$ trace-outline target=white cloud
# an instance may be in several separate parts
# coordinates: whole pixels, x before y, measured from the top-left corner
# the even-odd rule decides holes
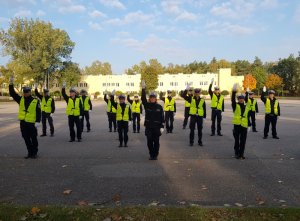
[[[115,8],[124,10],[125,9],[127,8],[118,0],[99,0],[99,2],[105,6]]]
[[[165,0],[167,1],[162,1],[161,4],[162,7],[165,12],[171,14],[175,14],[175,15],[180,13],[181,11],[180,7],[179,7],[181,3],[180,1],[176,0]]]
[[[102,17],[107,17],[106,14],[103,13],[97,10],[95,10],[91,12],[90,11],[89,16],[93,18]]]
[[[76,34],[81,34],[85,31],[82,29],[78,29],[74,32],[76,32]]]
[[[42,10],[38,10],[36,14],[38,17],[41,17],[46,15],[46,13]]]
[[[32,12],[29,10],[22,10],[18,11],[17,13],[15,13],[14,17],[28,17],[32,15]]]
[[[105,21],[106,24],[113,25],[124,25],[132,23],[139,23],[148,24],[153,22],[154,20],[154,15],[150,14],[145,14],[141,11],[136,11],[138,12],[132,12],[125,15],[123,19],[116,18]]]
[[[210,35],[218,35],[216,36],[225,35],[235,35],[239,36],[255,34],[254,33],[259,30],[257,30],[250,27],[248,27],[236,24],[232,24],[227,22],[219,23],[221,22],[211,22],[207,24],[206,24],[205,28],[207,29],[207,34]]]
[[[197,20],[198,16],[195,14],[190,12],[184,11],[178,15],[175,20],[177,21],[184,20],[194,21]]]
[[[102,28],[100,24],[95,22],[90,21],[88,24],[91,29],[96,30],[102,30]]]
[[[84,5],[69,5],[65,6],[59,7],[59,12],[64,13],[77,13],[84,12],[86,9]]]
[[[300,4],[299,4],[296,9],[294,15],[294,20],[299,23],[300,23]]]

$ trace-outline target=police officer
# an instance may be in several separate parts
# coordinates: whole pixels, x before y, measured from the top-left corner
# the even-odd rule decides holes
[[[112,132],[112,125],[114,128],[114,132],[116,132],[117,125],[116,120],[116,114],[117,110],[111,105],[111,103],[110,99],[107,98],[107,91],[103,92],[105,93],[104,95],[104,99],[107,104],[107,113],[109,125],[109,132]]]
[[[46,134],[47,128],[47,119],[50,127],[50,132],[52,138],[54,135],[54,128],[52,115],[55,111],[55,102],[53,98],[49,95],[49,90],[45,88],[44,90],[43,88],[43,95],[42,95],[38,92],[37,85],[36,83],[35,86],[35,94],[41,101],[42,119],[42,134],[39,136],[42,137],[47,136],[47,132]]]
[[[65,82],[63,83],[62,94],[67,104],[66,113],[68,117],[68,121],[70,133],[70,138],[69,142],[74,142],[76,134],[77,134],[77,138],[78,142],[81,142],[82,136],[82,131],[81,124],[80,122],[83,116],[83,107],[82,103],[79,98],[76,94],[76,90],[72,88],[69,91],[71,96],[67,96],[65,90],[66,83]],[[76,125],[77,132],[75,135],[74,125]]]
[[[256,118],[255,116],[257,112],[258,114],[258,108],[257,101],[258,100],[254,99],[254,92],[251,92],[248,87],[247,89],[245,99],[245,101],[249,108],[250,109],[249,112],[248,126],[251,127],[252,125],[252,131],[255,132],[259,132],[256,129]]]
[[[185,91],[184,90],[183,96],[185,100],[191,104],[189,114],[191,118],[190,121],[190,146],[193,146],[194,142],[194,133],[196,124],[197,124],[198,136],[198,144],[199,146],[203,146],[202,139],[202,137],[203,119],[206,118],[206,106],[205,101],[204,99],[200,97],[201,89],[196,88],[194,91],[194,96],[192,96],[188,95],[189,87],[188,89],[189,85]]]
[[[89,122],[90,117],[89,112],[92,111],[92,105],[91,100],[87,95],[87,91],[84,89],[83,88],[80,92],[80,99],[82,103],[83,107],[84,110],[82,120],[81,118],[81,122],[82,132],[84,129],[84,119],[85,117],[86,121],[87,132],[90,132],[90,120]]]
[[[15,92],[13,82],[14,84],[14,78],[10,77],[9,91],[10,95],[19,105],[19,111],[18,118],[20,121],[20,125],[21,133],[27,147],[28,153],[24,158],[26,159],[30,158],[35,159],[37,158],[38,148],[37,132],[37,128],[35,127],[35,123],[39,123],[41,118],[41,111],[39,101],[31,96],[31,88],[27,87],[23,87],[23,96],[19,95]]]
[[[119,147],[122,147],[124,142],[124,147],[129,147],[127,146],[128,140],[128,129],[131,123],[131,109],[129,104],[125,102],[125,95],[121,94],[118,98],[119,98],[119,103],[115,102],[114,99],[115,91],[113,91],[111,96],[111,100],[110,100],[113,107],[117,110],[116,117],[118,129],[119,139],[119,143],[120,141]]]
[[[187,100],[186,101],[185,96],[187,96],[191,98],[193,97],[193,90],[191,87],[190,89],[188,84],[188,92],[184,97],[183,94],[185,92],[181,91],[180,95],[184,100],[185,98],[185,107],[184,114],[183,129],[185,129],[187,125],[188,121],[188,119],[190,116],[189,111],[190,113],[190,107],[191,103]],[[191,100],[190,98],[189,100]]]
[[[127,98],[128,101],[131,105],[132,110],[133,128],[133,132],[136,133],[140,133],[140,123],[142,111],[143,111],[141,103],[137,94],[134,95],[134,100],[132,100],[131,101],[130,96],[128,93]]]
[[[172,133],[173,131],[173,127],[174,117],[176,113],[176,104],[175,100],[172,96],[172,92],[173,91],[169,90],[167,92],[167,97],[162,96],[162,94],[160,94],[160,98],[164,103],[165,120],[166,124],[167,133]]]
[[[245,104],[245,99],[244,95],[239,95],[238,98],[238,103],[236,103],[237,84],[234,84],[232,91],[232,95],[231,99],[232,103],[232,108],[234,113],[232,122],[234,127],[233,130],[233,134],[235,141],[234,148],[235,154],[235,158],[238,159],[245,159],[244,154],[245,147],[247,136],[248,124],[248,120],[249,106]]]
[[[154,92],[150,93],[149,98],[149,102],[147,101],[146,94],[146,85],[144,81],[141,82],[142,88],[142,95],[141,99],[145,110],[145,119],[144,123],[145,129],[145,134],[147,138],[147,144],[149,151],[150,156],[149,160],[157,160],[157,159],[159,152],[160,145],[159,140],[164,130],[164,112],[162,106],[157,103],[157,97],[155,93]]]
[[[266,88],[264,85],[263,92],[261,95],[261,100],[264,102],[265,106],[265,118],[264,135],[263,139],[267,139],[269,130],[270,123],[272,127],[272,135],[274,139],[279,139],[278,135],[277,137],[277,132],[276,127],[278,116],[280,116],[280,108],[278,100],[275,97],[275,91],[273,90],[269,90],[268,94],[269,94],[268,98],[264,97],[266,96]]]

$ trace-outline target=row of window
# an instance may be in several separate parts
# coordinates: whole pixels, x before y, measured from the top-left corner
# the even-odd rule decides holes
[[[103,83],[102,86],[104,87],[115,86],[119,87],[121,85],[118,83]],[[130,86],[134,87],[135,84],[132,82],[128,82],[127,81],[126,86]]]
[[[178,82],[170,82],[170,86],[178,86]],[[203,82],[201,81],[200,80],[200,85],[207,85],[210,83],[207,81]],[[189,83],[190,86],[193,86],[194,82],[185,82],[186,87]],[[159,82],[159,86],[164,86],[164,82]],[[216,85],[216,82],[213,83]]]

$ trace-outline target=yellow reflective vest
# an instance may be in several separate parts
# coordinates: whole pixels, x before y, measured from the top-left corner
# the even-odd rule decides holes
[[[37,99],[33,99],[28,107],[27,111],[25,108],[25,99],[23,96],[20,101],[19,110],[18,119],[20,120],[24,120],[26,122],[31,123],[35,123],[36,121],[36,110],[38,102],[38,100]]]
[[[122,106],[121,108],[120,104],[117,105],[117,109],[116,120],[119,121],[129,121],[129,106],[127,103],[126,105],[123,116],[122,113]]]
[[[265,108],[265,112],[266,114],[270,114],[271,112],[271,102],[269,98],[266,99]],[[275,100],[274,109],[274,114],[277,115],[278,115],[278,100]]]
[[[170,102],[168,98],[165,98],[164,107],[164,111],[170,111],[174,112],[175,110],[175,100],[173,97]]]
[[[83,99],[81,95],[80,99],[84,109],[84,111],[89,111],[90,109],[89,100],[90,98],[86,96],[84,101],[83,103]]]
[[[41,110],[45,112],[46,113],[51,113],[52,111],[52,105],[51,107],[52,102],[52,98],[50,96],[47,101],[47,103],[45,97],[42,98],[41,106]]]
[[[249,110],[255,112],[256,110],[256,108],[255,107],[257,102],[256,99],[253,99],[253,103],[252,101],[249,97],[247,103],[249,109],[251,109]]]
[[[236,104],[236,106],[233,117],[232,123],[235,125],[240,125],[245,128],[248,128],[248,116],[249,108],[246,104],[245,109],[245,110],[242,116],[241,112],[241,108],[239,104]]]
[[[219,101],[218,98],[213,92],[213,95],[211,101],[211,108],[216,108],[217,110],[221,110],[221,112],[223,108],[223,104],[224,96],[222,95],[220,95]]]
[[[80,98],[76,97],[74,102],[72,98],[69,98],[66,111],[66,115],[71,116],[79,116],[80,114]],[[75,102],[75,106],[74,104]]]
[[[204,116],[204,109],[203,107],[204,103],[204,99],[201,99],[199,103],[198,107],[197,109],[196,103],[196,99],[192,98],[190,109],[189,114],[192,115]]]
[[[108,100],[107,107],[107,112],[110,113],[117,113],[117,111],[112,105],[110,100]]]
[[[141,104],[139,100],[139,102],[133,101],[132,104],[132,113],[141,113]]]

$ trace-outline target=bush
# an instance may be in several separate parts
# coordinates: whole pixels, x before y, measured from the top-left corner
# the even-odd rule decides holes
[[[220,93],[225,96],[230,94],[229,93],[227,90],[226,90],[224,90]]]
[[[208,91],[206,90],[204,90],[200,93],[203,95],[208,95]]]

